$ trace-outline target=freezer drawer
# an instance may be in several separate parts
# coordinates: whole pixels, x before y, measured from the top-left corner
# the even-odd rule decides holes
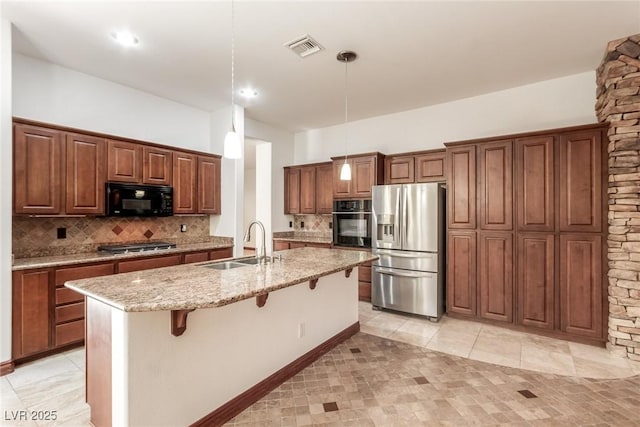
[[[374,306],[437,318],[442,315],[442,293],[440,281],[437,273],[392,269],[373,266],[372,276],[372,302]]]
[[[396,268],[411,270],[415,270],[431,272],[438,272],[438,254],[430,252],[421,252],[399,251],[380,249],[374,249],[372,253],[380,258],[374,262],[374,265],[381,267]]]

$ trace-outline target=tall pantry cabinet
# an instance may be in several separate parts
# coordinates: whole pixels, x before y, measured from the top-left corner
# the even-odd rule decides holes
[[[599,124],[519,135],[447,144],[448,197],[447,308],[449,313],[513,324],[563,337],[593,341],[603,341],[607,306],[605,287],[606,201],[603,196],[607,177],[606,148],[606,129]]]

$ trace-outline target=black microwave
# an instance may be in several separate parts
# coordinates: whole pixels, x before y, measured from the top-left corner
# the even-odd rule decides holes
[[[126,184],[120,183],[106,182],[106,216],[139,216],[143,217],[158,216],[173,216],[173,188],[169,186]]]

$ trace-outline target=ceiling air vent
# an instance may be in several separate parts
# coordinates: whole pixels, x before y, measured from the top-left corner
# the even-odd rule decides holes
[[[303,58],[313,54],[319,52],[324,49],[317,41],[307,34],[296,38],[284,44],[284,46],[290,49],[299,56]]]

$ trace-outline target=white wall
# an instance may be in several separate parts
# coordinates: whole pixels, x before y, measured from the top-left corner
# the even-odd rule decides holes
[[[273,155],[272,157],[273,143],[261,142],[256,147],[256,181],[255,185],[256,197],[255,202],[256,210],[255,212],[256,220],[260,221],[265,227],[265,238],[264,245],[266,254],[271,254],[273,245],[272,241],[273,225],[273,216],[274,208],[273,204],[274,190],[272,183],[273,172]],[[256,240],[256,246],[261,250],[262,241],[261,236]]]
[[[0,16],[0,145],[2,153],[0,157],[0,180],[4,188],[0,193],[0,362],[11,360],[11,303],[12,299],[11,272],[11,245],[12,223],[12,182],[13,178],[12,151],[12,107],[11,103],[12,85],[12,76],[11,23]]]
[[[583,124],[596,122],[595,111],[595,71],[578,74],[442,104],[352,122],[348,124],[348,153],[357,153],[377,151],[387,154],[436,148],[441,148],[445,142]],[[329,160],[330,156],[344,155],[344,124],[302,132],[295,135],[295,164]]]
[[[272,175],[271,183],[272,207],[271,225],[273,231],[289,231],[288,222],[293,220],[292,216],[284,214],[284,174],[283,167],[294,164],[294,134],[286,130],[275,127],[271,125],[247,118],[245,121],[245,132],[246,136],[271,143]]]
[[[210,131],[209,113],[176,102],[47,62],[14,53],[13,70],[13,114],[19,117],[158,143],[202,151],[209,151]]]
[[[244,215],[243,228],[246,232],[249,224],[256,218],[256,169],[248,169],[244,168]],[[244,242],[244,246],[251,247],[255,247],[256,241],[257,230],[251,234],[251,240],[248,242]]]

